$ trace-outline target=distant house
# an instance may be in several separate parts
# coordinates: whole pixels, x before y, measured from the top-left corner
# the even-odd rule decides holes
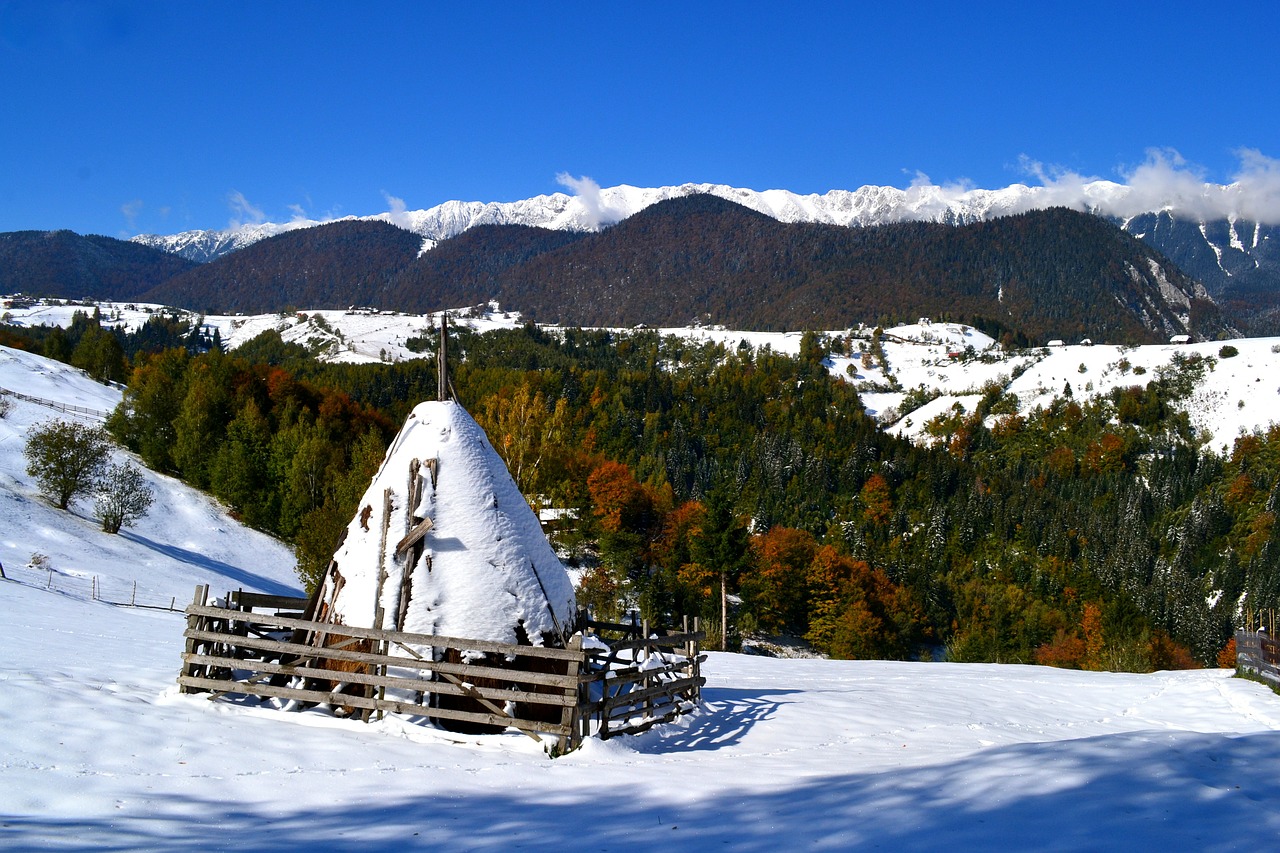
[[[1088,338],[1085,338],[1080,341],[1080,346],[1092,346],[1093,344],[1092,340]]]
[[[1192,342],[1191,336],[1187,334],[1178,334],[1180,335],[1175,335],[1170,338],[1170,344],[1178,345],[1183,344],[1188,344]]]
[[[1054,339],[1047,342],[1047,347],[1061,347],[1065,346],[1065,342],[1060,339]]]

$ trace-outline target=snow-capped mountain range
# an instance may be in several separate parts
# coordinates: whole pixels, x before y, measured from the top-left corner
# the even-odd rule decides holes
[[[594,231],[620,221],[660,201],[699,194],[715,195],[787,223],[804,222],[851,226],[871,226],[908,221],[925,221],[961,225],[1040,209],[1065,207],[1103,217],[1155,247],[1205,286],[1212,299],[1246,302],[1239,319],[1256,334],[1275,334],[1280,325],[1280,283],[1280,224],[1280,208],[1269,185],[1200,183],[1137,175],[1129,183],[1063,178],[1034,186],[1020,183],[994,190],[936,185],[922,179],[906,189],[878,185],[806,195],[779,189],[760,191],[718,184],[694,183],[655,188],[622,185],[601,189],[588,179],[561,180],[576,193],[554,193],[511,202],[449,201],[424,210],[395,209],[371,216],[346,218],[386,221],[423,237],[422,252],[475,226],[486,224],[514,224],[559,230]],[[139,235],[133,241],[203,263],[285,231],[325,224],[313,219],[297,219],[284,223],[259,223],[221,230],[190,231],[172,235]]]
[[[865,186],[856,190],[832,190],[824,194],[803,195],[784,190],[759,191],[707,183],[688,183],[677,186],[642,188],[624,185],[601,189],[585,185],[578,194],[555,193],[512,202],[449,201],[425,210],[394,210],[370,216],[346,218],[386,221],[423,236],[425,249],[481,224],[515,224],[559,230],[593,231],[622,220],[659,201],[704,193],[729,200],[784,222],[811,222],[850,226],[867,226],[904,221],[927,221],[961,224],[1053,206],[1070,206],[1063,191],[1054,187],[1017,184],[998,190],[971,189],[960,191],[928,184],[902,189],[884,186]],[[228,229],[188,231],[172,235],[139,235],[132,240],[203,263],[284,231],[324,224],[318,220],[296,219],[286,223],[256,223]],[[1107,211],[1120,207],[1129,187],[1109,181],[1097,181],[1084,185],[1088,211]]]
[[[853,226],[870,226],[909,220],[962,224],[1052,207],[1067,207],[1116,219],[1123,224],[1145,213],[1167,213],[1184,220],[1207,221],[1225,217],[1233,223],[1232,233],[1246,232],[1248,241],[1234,240],[1242,248],[1256,248],[1271,230],[1249,218],[1248,206],[1239,204],[1238,185],[1204,184],[1200,194],[1157,196],[1142,188],[1104,180],[1077,183],[1017,184],[994,190],[958,188],[919,183],[905,189],[882,185],[804,195],[779,189],[760,191],[703,182],[656,188],[641,188],[625,185],[599,189],[585,181],[577,182],[578,194],[554,193],[511,202],[449,201],[424,210],[397,209],[375,215],[348,219],[384,220],[423,236],[425,249],[480,224],[515,224],[561,230],[591,231],[616,223],[659,201],[698,194],[716,195],[784,222],[809,222]],[[297,219],[284,223],[256,223],[228,229],[188,231],[172,235],[138,235],[134,241],[203,262],[285,231],[324,224],[316,219]]]

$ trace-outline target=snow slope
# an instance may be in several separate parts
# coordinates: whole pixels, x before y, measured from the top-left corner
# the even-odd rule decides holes
[[[7,573],[33,582],[38,574],[51,587],[99,593],[100,597],[168,606],[175,598],[179,608],[191,599],[196,583],[207,583],[220,592],[240,588],[282,594],[299,594],[292,553],[284,544],[232,521],[215,501],[186,487],[177,480],[142,469],[156,500],[148,516],[114,536],[102,533],[90,499],[73,501],[70,513],[55,509],[40,496],[22,453],[30,426],[55,419],[100,424],[102,418],[67,413],[6,395],[12,408],[0,422],[0,560]],[[68,365],[0,346],[0,388],[42,399],[107,412],[118,404],[121,391],[99,384]],[[49,567],[41,572],[25,570],[37,553]],[[117,462],[130,456],[123,451],[115,451]]]
[[[920,440],[926,422],[957,405],[966,412],[975,411],[985,384],[996,383],[1017,397],[1019,411],[1024,414],[1065,394],[1068,384],[1076,401],[1107,394],[1117,388],[1147,385],[1163,369],[1169,369],[1175,357],[1201,356],[1212,365],[1196,383],[1191,397],[1181,403],[1197,432],[1217,452],[1228,452],[1238,436],[1280,422],[1280,338],[1248,338],[1226,341],[1141,346],[1089,345],[1076,344],[1041,348],[1005,354],[988,342],[985,358],[949,359],[943,345],[888,342],[885,346],[891,372],[903,389],[924,387],[942,395],[913,411],[899,411],[904,392],[864,393],[864,403],[884,420],[889,431]],[[900,327],[886,331],[907,341],[918,333],[918,327]],[[882,385],[880,373],[862,378],[866,385]],[[1224,359],[1220,354],[1227,345],[1239,354]]]
[[[1269,850],[1280,827],[1274,781],[1280,770],[1280,701],[1263,687],[1212,671],[1134,675],[1079,673],[1021,666],[779,660],[711,654],[704,707],[691,717],[640,736],[588,742],[581,751],[552,761],[521,734],[462,738],[394,717],[368,725],[319,715],[248,708],[174,693],[182,624],[178,615],[109,607],[0,581],[0,739],[0,846],[8,850],[477,850],[643,850],[659,844],[682,850],[882,849]]]

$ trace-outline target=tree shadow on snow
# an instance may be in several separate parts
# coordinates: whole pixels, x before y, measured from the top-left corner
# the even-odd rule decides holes
[[[781,706],[791,701],[782,701],[778,697],[801,693],[797,690],[766,690],[735,688],[703,688],[702,693],[702,705],[697,712],[672,725],[659,725],[643,735],[627,741],[639,752],[657,754],[718,750],[737,744],[753,726],[771,718]]]
[[[221,575],[236,585],[253,588],[272,595],[297,596],[301,594],[297,587],[287,585],[263,576],[212,558],[198,552],[167,544],[157,542],[130,530],[121,530],[118,535],[165,556],[194,567]]]
[[[207,800],[174,791],[148,790],[135,808],[112,809],[104,803],[95,817],[0,816],[0,847],[16,853],[41,850],[274,851],[287,848],[332,851],[470,850],[481,851],[650,850],[654,849],[759,851],[880,849],[969,851],[1006,848],[1072,850],[1271,849],[1280,827],[1280,803],[1270,788],[1280,772],[1280,738],[1274,732],[1239,736],[1151,731],[1064,741],[999,746],[941,764],[814,776],[788,770],[788,754],[776,755],[777,774],[763,780],[770,758],[745,755],[739,772],[754,774],[740,785],[731,760],[713,786],[708,775],[684,776],[685,764],[626,768],[588,763],[529,765],[520,784],[511,785],[510,768],[494,767],[499,776],[422,773],[420,796],[354,794],[342,790],[344,775],[325,775],[313,783],[335,786],[330,804],[287,811],[276,798],[260,805],[235,799]],[[357,780],[352,790],[371,791]]]

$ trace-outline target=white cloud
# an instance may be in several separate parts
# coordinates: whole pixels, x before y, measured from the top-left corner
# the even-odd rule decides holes
[[[1234,186],[1239,187],[1239,210],[1244,218],[1271,224],[1280,222],[1280,160],[1266,156],[1256,149],[1243,148],[1236,152],[1242,164],[1234,177]]]
[[[385,218],[392,224],[407,230],[411,229],[412,222],[406,211],[406,205],[403,199],[393,196],[383,189],[382,194],[388,206],[388,211]]]
[[[592,179],[586,176],[575,178],[566,172],[561,172],[556,175],[557,182],[573,192],[583,209],[584,224],[590,228],[595,229],[618,222],[625,216],[625,211],[611,207],[602,199],[600,186]]]
[[[121,206],[120,210],[127,223],[129,230],[133,230],[136,226],[136,221],[144,206],[143,202],[139,198],[126,203]]]
[[[1033,207],[1063,206],[1125,218],[1152,211],[1168,211],[1180,217],[1205,220],[1236,218],[1280,225],[1280,161],[1269,157],[1254,149],[1241,149],[1235,153],[1241,163],[1232,183],[1225,185],[1207,182],[1203,168],[1186,160],[1177,150],[1166,148],[1152,148],[1147,151],[1145,160],[1137,166],[1117,169],[1124,183],[1109,182],[1054,166],[1047,166],[1024,155],[1019,162],[1019,169],[1038,183]]]
[[[266,217],[263,211],[254,205],[239,190],[233,190],[228,195],[228,204],[232,211],[233,216],[229,224],[232,229],[251,224],[260,224],[266,221]]]

